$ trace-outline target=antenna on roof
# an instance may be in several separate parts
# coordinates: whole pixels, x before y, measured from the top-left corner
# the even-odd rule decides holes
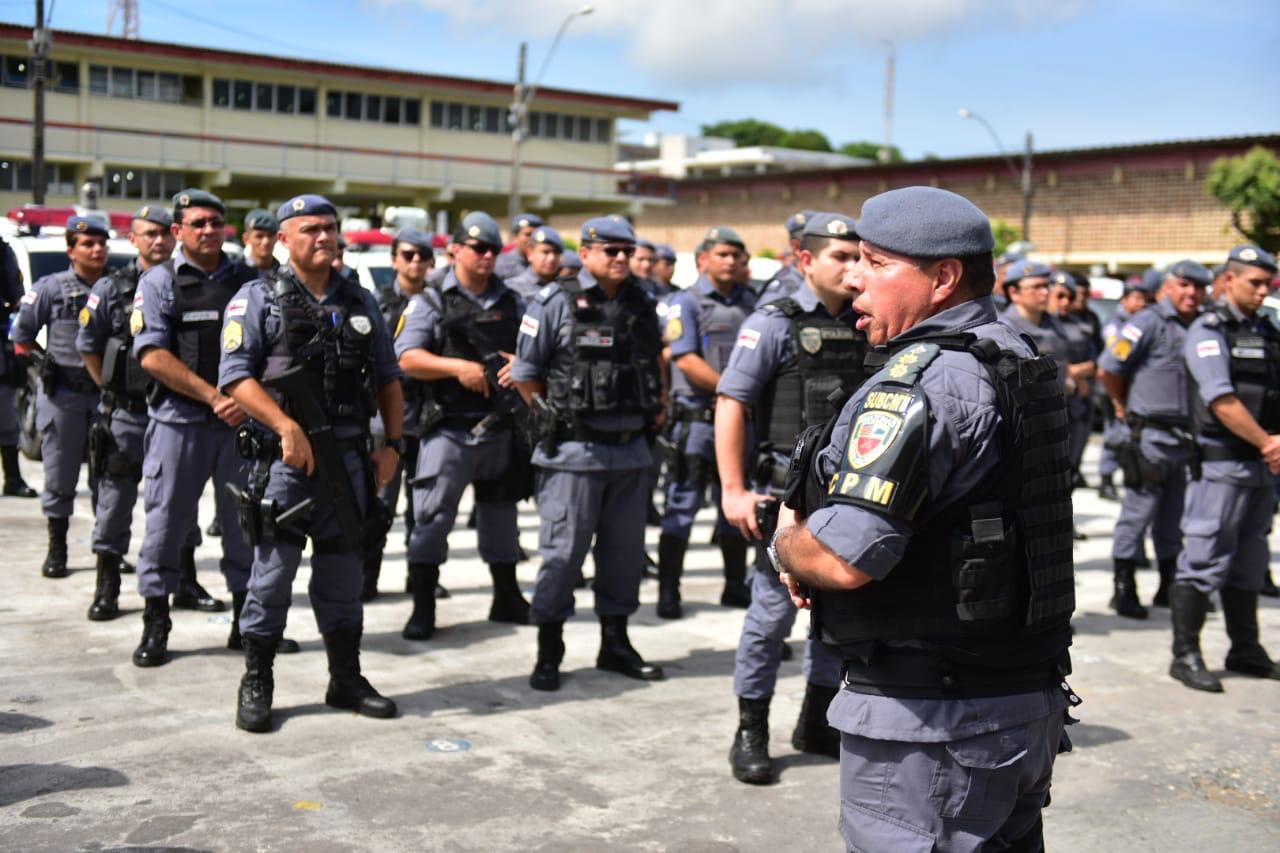
[[[138,39],[140,18],[137,0],[109,0],[108,7],[107,30],[108,35],[115,35],[117,18],[120,22],[120,36],[127,39]]]

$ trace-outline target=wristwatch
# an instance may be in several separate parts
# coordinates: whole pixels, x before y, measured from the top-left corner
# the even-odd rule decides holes
[[[776,548],[776,542],[779,534],[784,528],[778,528],[774,533],[766,549],[766,554],[774,571],[779,575],[787,571],[782,562]]]
[[[398,456],[404,457],[405,439],[402,437],[394,439],[386,439],[384,443],[385,447],[395,450]]]

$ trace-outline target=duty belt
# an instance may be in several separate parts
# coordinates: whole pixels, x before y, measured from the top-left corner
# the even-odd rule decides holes
[[[53,369],[56,387],[66,388],[77,393],[98,393],[99,387],[84,368],[68,368],[53,362]]]
[[[628,444],[645,433],[639,430],[613,431],[595,429],[579,424],[567,428],[560,432],[559,440],[569,440],[614,445],[623,445]]]
[[[105,406],[112,410],[120,410],[137,415],[146,414],[148,406],[145,395],[132,396],[107,390],[103,390],[102,395],[102,400]]]
[[[674,420],[689,423],[699,422],[709,424],[714,422],[714,405],[703,408],[694,408],[677,404],[674,411]]]
[[[853,692],[900,698],[968,698],[1010,695],[1038,691],[1054,685],[1060,677],[1059,667],[1052,663],[1043,663],[1012,669],[1000,669],[976,667],[958,663],[937,652],[884,646],[877,644],[868,662],[858,657],[845,659],[842,668],[843,686]]]
[[[1190,430],[1190,417],[1182,417],[1151,415],[1143,415],[1131,412],[1126,414],[1126,423],[1131,426],[1140,430],[1149,426],[1167,431],[1184,430]]]
[[[1232,446],[1203,446],[1199,447],[1202,461],[1238,461],[1243,462],[1258,461],[1262,458],[1260,451],[1254,447]]]

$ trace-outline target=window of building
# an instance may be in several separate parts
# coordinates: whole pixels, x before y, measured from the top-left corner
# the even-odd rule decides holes
[[[172,103],[176,103],[182,101],[182,93],[181,78],[176,74],[162,73],[157,76],[157,100]]]
[[[380,121],[382,117],[382,100],[381,96],[375,95],[365,95],[365,119],[369,121]]]
[[[420,101],[416,99],[404,99],[404,107],[403,122],[408,125],[416,126],[420,125]]]
[[[326,117],[339,118],[342,116],[342,107],[343,97],[341,92],[329,91],[326,94]]]
[[[316,111],[317,90],[313,88],[298,88],[298,97],[297,112],[301,115],[314,115]]]
[[[385,123],[392,124],[397,124],[401,123],[401,111],[402,99],[394,97],[389,97],[385,99],[383,119]]]
[[[134,97],[134,71],[130,68],[111,67],[110,72],[110,93],[112,97],[129,98]]]
[[[255,86],[255,109],[262,111],[273,111],[274,107],[274,99],[275,87],[270,84],[262,83],[257,83]]]
[[[350,92],[345,95],[345,106],[344,117],[353,120],[360,120],[363,115],[363,96],[358,93],[352,93]]]
[[[99,182],[102,194],[107,198],[120,199],[168,199],[188,185],[186,175],[181,172],[130,167],[108,166]]]
[[[204,93],[204,82],[202,77],[193,75],[183,75],[181,79],[182,91],[181,103],[192,105],[203,105],[205,96]]]
[[[430,126],[435,128],[494,134],[509,134],[512,130],[509,112],[502,107],[431,101],[429,114]],[[612,120],[540,111],[530,111],[528,115],[529,134],[533,137],[589,143],[609,143],[611,134]],[[416,109],[414,116],[404,123],[417,124]]]
[[[430,105],[430,126],[436,128],[443,128],[445,125],[445,104],[434,100]]]
[[[238,80],[233,82],[232,91],[232,108],[242,110],[249,110],[252,106],[252,83]]]
[[[74,93],[79,91],[79,64],[71,62],[54,62],[52,66],[52,72],[51,77],[54,91],[64,93]]]
[[[149,71],[137,71],[135,77],[135,96],[140,99],[151,100],[157,100],[157,82],[155,72]]]
[[[32,188],[32,163],[28,160],[0,160],[0,192],[29,192]],[[45,163],[46,191],[53,195],[66,195],[73,191],[72,187],[75,178],[74,167],[65,164]]]
[[[447,105],[447,111],[446,128],[453,130],[461,130],[464,126],[464,105],[453,103]]]
[[[152,101],[193,105],[202,104],[204,99],[203,80],[197,76],[97,65],[90,65],[89,70],[89,90],[91,94]],[[79,66],[73,63],[56,63],[54,70],[56,91],[74,92],[79,90]],[[215,104],[221,98],[224,105],[230,98],[230,89],[227,81],[217,81],[222,86],[214,85]]]
[[[595,119],[595,141],[599,143],[608,143],[611,141],[612,121],[605,119]]]
[[[297,89],[293,86],[281,85],[276,88],[276,111],[280,113],[290,114],[295,113]]]
[[[105,95],[109,95],[109,71],[106,66],[92,65],[89,70],[89,88],[91,94]]]
[[[29,60],[23,57],[6,56],[3,60],[3,85],[9,87],[26,88],[30,81]]]
[[[230,81],[216,78],[213,82],[213,106],[227,108],[230,104]]]

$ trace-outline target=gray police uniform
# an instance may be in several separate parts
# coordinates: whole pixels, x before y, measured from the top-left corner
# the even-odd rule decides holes
[[[244,378],[268,379],[301,362],[308,373],[314,366],[291,352],[314,338],[326,341],[315,368],[323,378],[314,384],[325,391],[324,407],[337,440],[360,519],[365,519],[370,500],[375,499],[367,439],[371,405],[366,397],[365,380],[378,389],[402,377],[390,346],[390,336],[373,295],[335,272],[331,275],[328,293],[319,301],[288,271],[282,271],[279,279],[292,284],[292,294],[283,297],[273,281],[257,280],[242,287],[228,306],[223,323],[221,357],[216,385],[222,390]],[[268,452],[255,463],[252,488],[284,511],[309,499],[319,499],[305,520],[268,540],[255,543],[240,629],[245,636],[279,638],[283,633],[305,538],[312,539],[311,577],[308,594],[320,634],[362,631],[362,545],[342,540],[357,533],[341,529],[334,508],[325,502],[306,472],[283,463],[276,452]],[[338,363],[338,349],[360,357]],[[327,372],[333,375],[332,389],[322,375]]]
[[[846,405],[816,462],[816,482],[831,484],[832,498],[806,521],[817,540],[875,581],[851,593],[818,591],[814,613],[823,637],[845,660],[845,686],[829,708],[828,721],[841,732],[841,829],[850,850],[968,850],[1036,838],[1062,733],[1067,698],[1056,682],[1068,670],[1069,618],[1073,605],[1067,436],[1059,414],[1047,411],[1023,415],[1029,432],[1040,432],[1047,462],[1009,469],[1009,448],[994,440],[1007,417],[997,405],[994,377],[971,352],[940,348],[927,338],[969,333],[1025,360],[1031,350],[998,316],[990,296],[945,310],[899,335],[888,344],[893,357]],[[1042,389],[1054,381],[1041,369],[1033,399],[1063,407]],[[1032,598],[1019,588],[1014,572],[1030,573]],[[964,558],[967,571],[930,572]],[[904,453],[890,472],[883,463]],[[1016,553],[1014,541],[1032,550]],[[964,588],[952,588],[953,572]]]
[[[759,297],[759,304],[763,304],[793,295],[805,286],[805,279],[803,274],[794,264],[781,267],[765,285]]]
[[[406,377],[402,382],[405,403],[403,429],[407,438],[404,456],[398,463],[393,477],[382,489],[379,496],[393,521],[403,481],[408,505],[405,515],[406,539],[407,543],[414,524],[413,501],[413,488],[411,483],[412,471],[416,469],[418,446],[418,426],[417,422],[420,406],[417,382]],[[402,292],[398,280],[375,291],[375,296],[386,326],[394,334],[400,327],[400,323],[411,297]],[[376,430],[381,429],[380,415],[375,414]],[[406,471],[411,473],[406,477]]]
[[[1104,422],[1103,435],[1104,442],[1100,454],[1098,469],[1100,474],[1104,479],[1112,477],[1119,468],[1114,449],[1128,440],[1128,431],[1123,422],[1112,416],[1108,406],[1108,415]],[[1102,352],[1106,352],[1119,336],[1120,331],[1130,318],[1129,314],[1118,304],[1102,330],[1103,344]]]
[[[21,300],[21,308],[12,330],[12,340],[18,344],[33,344],[41,327],[47,327],[45,366],[42,372],[42,388],[37,400],[37,427],[40,431],[45,484],[40,497],[45,517],[60,519],[71,517],[76,487],[85,453],[89,430],[96,417],[98,395],[97,386],[85,368],[75,344],[80,312],[86,307],[93,284],[78,277],[72,268],[40,279]]]
[[[1072,315],[1058,317],[1066,342],[1066,356],[1069,363],[1073,365],[1092,361],[1097,358],[1098,352],[1093,336],[1093,328],[1084,318]],[[1089,393],[1082,396],[1078,391],[1067,396],[1068,416],[1070,423],[1070,456],[1073,469],[1079,466],[1092,425],[1092,405]]]
[[[537,275],[530,266],[526,266],[523,270],[504,280],[505,286],[515,292],[526,303],[532,300],[543,287],[550,282]]]
[[[236,503],[224,486],[245,486],[249,466],[234,450],[234,431],[215,416],[209,405],[168,389],[157,389],[149,409],[150,420],[144,437],[143,486],[146,527],[137,569],[139,592],[144,598],[162,597],[179,589],[179,550],[188,539],[201,493],[212,477],[217,516],[223,531],[220,567],[231,593],[245,592],[253,555],[238,521]],[[246,310],[244,303],[230,304],[248,271],[224,255],[211,275],[192,265],[180,248],[170,262],[150,268],[139,280],[131,317],[135,353],[140,359],[148,348],[157,347],[171,352],[198,375],[217,386],[219,332],[224,314],[235,316]]]
[[[1021,314],[1016,305],[1011,304],[999,315],[1000,321],[1012,328],[1017,333],[1029,337],[1034,343],[1038,352],[1053,358],[1058,367],[1060,384],[1065,388],[1069,361],[1067,356],[1068,348],[1067,335],[1058,318],[1047,312],[1043,314],[1039,325],[1034,325]]]
[[[517,248],[501,253],[495,261],[494,274],[499,278],[505,280],[516,276],[528,269],[529,262],[526,256]]]
[[[19,309],[24,292],[23,277],[12,248],[0,238],[0,303],[5,307],[0,316],[3,325],[0,329],[0,447],[10,448],[17,445],[20,432],[16,406],[16,388],[25,378],[25,372],[20,369],[9,337],[10,315]],[[7,481],[12,479],[12,472],[6,467],[5,475]],[[17,462],[15,456],[13,463],[5,461],[7,467]]]

